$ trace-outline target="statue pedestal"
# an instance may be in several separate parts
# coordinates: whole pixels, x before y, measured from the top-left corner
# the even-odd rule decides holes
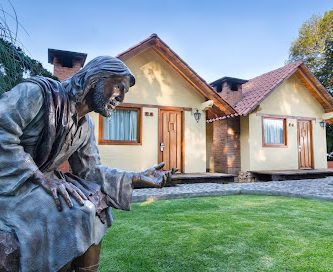
[[[7,232],[1,231],[0,229],[0,271],[8,272],[13,271],[19,271],[19,256],[20,258],[19,247],[18,242],[14,234]]]

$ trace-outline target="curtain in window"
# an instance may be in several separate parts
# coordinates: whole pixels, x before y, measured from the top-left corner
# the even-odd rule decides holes
[[[135,141],[137,141],[138,127],[138,111],[134,110],[126,110],[118,109],[113,112],[111,118],[104,118],[104,139],[107,140]]]
[[[264,143],[267,144],[284,144],[284,120],[282,119],[265,119],[263,120],[264,130]]]

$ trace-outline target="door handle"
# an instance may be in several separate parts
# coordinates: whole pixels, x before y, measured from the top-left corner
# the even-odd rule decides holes
[[[163,152],[165,147],[165,145],[162,141],[162,143],[160,143],[160,151]]]

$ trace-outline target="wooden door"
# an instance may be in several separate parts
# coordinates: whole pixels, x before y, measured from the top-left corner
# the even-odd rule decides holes
[[[312,143],[312,130],[311,121],[307,120],[298,120],[298,142],[299,164],[299,168],[302,169],[312,169],[313,167]]]
[[[164,170],[169,170],[173,167],[175,167],[181,171],[182,171],[182,111],[166,110],[160,110],[159,115],[159,144],[158,148],[159,152],[159,162],[165,162]]]

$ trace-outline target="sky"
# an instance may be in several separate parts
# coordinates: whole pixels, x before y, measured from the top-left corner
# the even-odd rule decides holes
[[[21,26],[18,32],[19,41],[29,56],[40,61],[48,70],[53,71],[53,66],[48,64],[47,53],[48,48],[88,53],[87,61],[101,55],[108,55],[115,56],[124,51],[155,33],[165,42],[188,64],[202,77],[209,82],[225,76],[249,79],[284,65],[288,59],[290,44],[297,38],[299,29],[304,22],[314,15],[320,15],[333,8],[333,0],[219,0],[102,0],[29,0],[11,0]],[[13,15],[8,0],[0,0],[1,7]],[[7,16],[7,21],[13,26],[11,18]]]

